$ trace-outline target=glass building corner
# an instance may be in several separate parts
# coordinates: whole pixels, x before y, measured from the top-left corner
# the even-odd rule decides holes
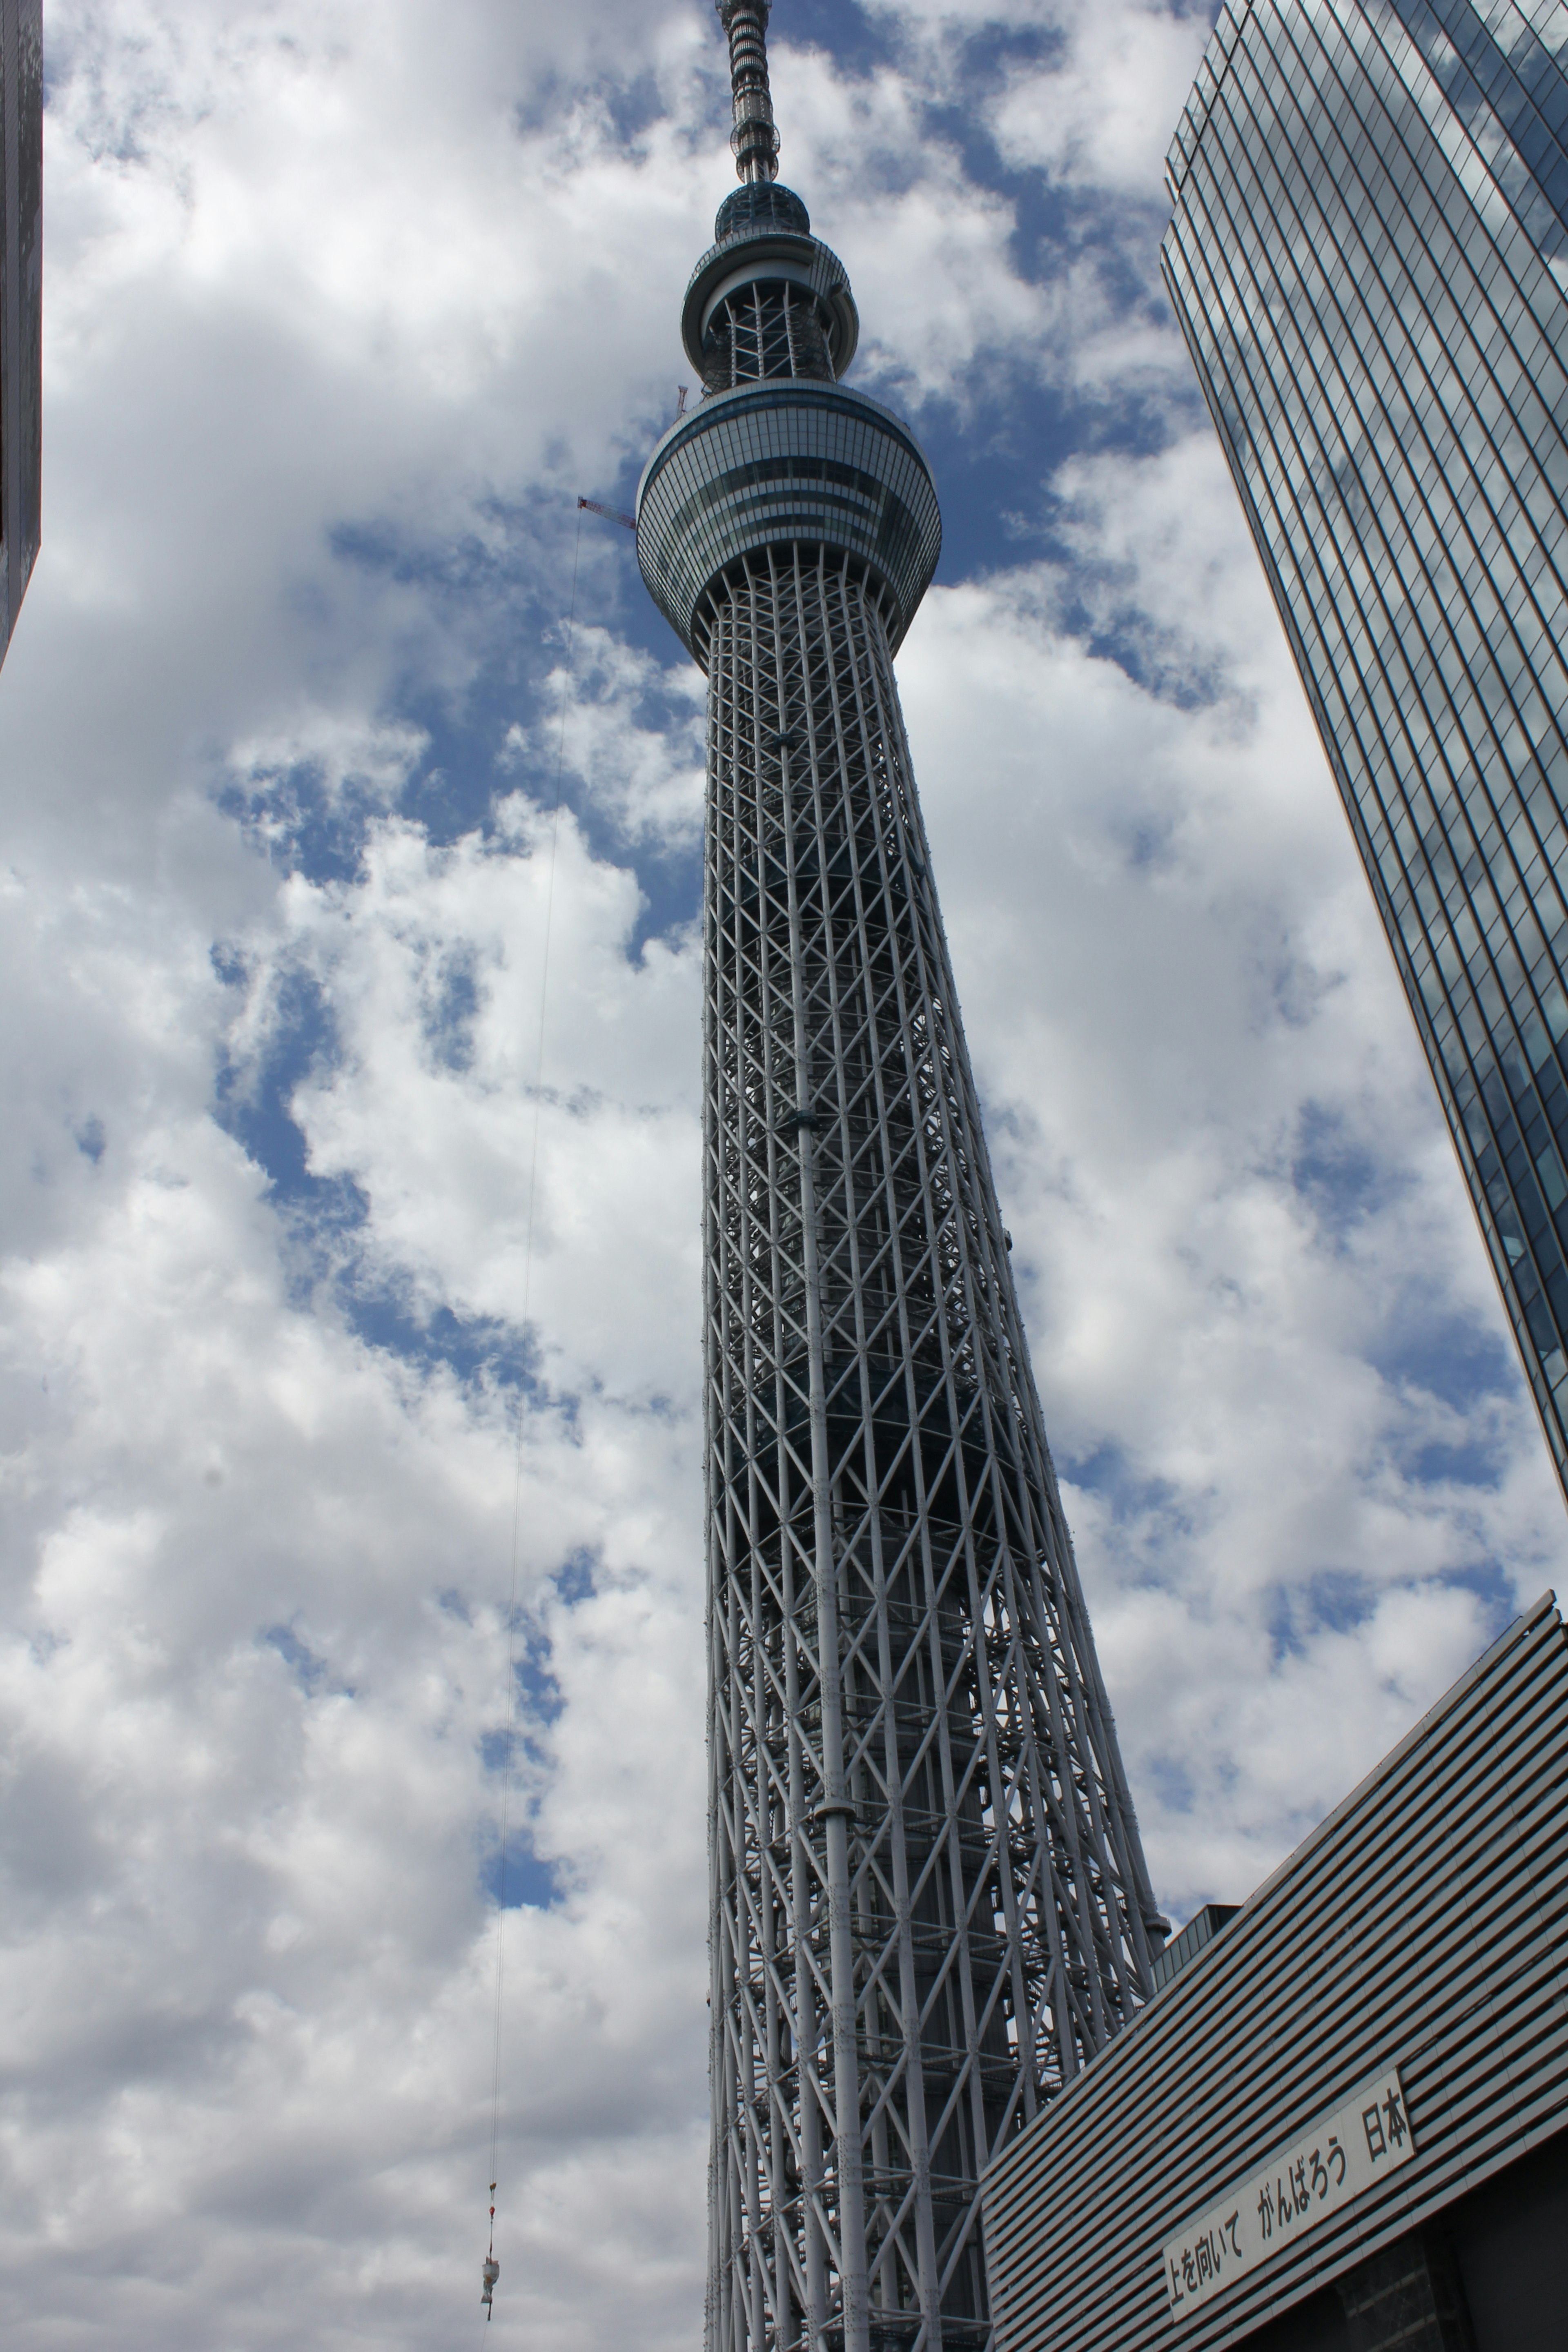
[[[1513,0],[1226,0],[1168,156],[1173,216],[1163,245],[1163,271],[1329,756],[1432,1069],[1561,1479],[1568,1479],[1568,7]]]

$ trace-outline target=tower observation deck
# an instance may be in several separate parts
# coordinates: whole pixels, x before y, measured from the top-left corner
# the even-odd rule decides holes
[[[764,40],[769,0],[719,0],[731,59],[738,177],[684,297],[682,339],[705,393],[656,446],[637,490],[637,558],[650,593],[709,677],[705,882],[704,1185],[711,2000],[710,2352],[983,2352],[991,2336],[980,2229],[979,2177],[996,2151],[1146,2000],[1163,1939],[1026,1355],[891,664],[934,572],[942,526],[930,467],[907,425],[843,380],[859,330],[847,274],[777,173]]]

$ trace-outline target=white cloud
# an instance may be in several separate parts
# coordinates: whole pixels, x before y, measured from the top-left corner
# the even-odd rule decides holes
[[[599,1386],[644,1405],[673,1392],[689,1412],[695,1386],[698,1147],[693,1044],[700,1018],[695,941],[651,939],[635,962],[626,953],[640,901],[632,873],[591,859],[571,815],[554,819],[515,799],[500,803],[495,837],[468,836],[437,854],[419,828],[394,821],[371,833],[361,874],[347,886],[291,881],[279,901],[280,936],[250,951],[251,995],[237,1031],[250,1051],[287,1016],[289,985],[303,974],[321,988],[336,1034],[334,1057],[300,1081],[290,1101],[317,1177],[352,1177],[368,1202],[368,1234],[354,1238],[355,1277],[406,1285],[416,1314],[437,1307],[521,1327],[525,1299],[544,1330],[552,1386]],[[531,1214],[530,1181],[537,1151],[539,1187]]]
[[[1016,1233],[1048,1427],[1089,1478],[1068,1481],[1092,1601],[1138,1780],[1179,1800],[1142,1803],[1156,1867],[1177,1902],[1243,1892],[1480,1646],[1488,1619],[1455,1578],[1488,1590],[1500,1571],[1521,1603],[1548,1581],[1561,1507],[1530,1407],[1507,1372],[1510,1344],[1414,1034],[1337,801],[1216,453],[1206,437],[1147,460],[1106,457],[1060,478],[1079,562],[1068,579],[1042,568],[935,595],[903,659],[903,686],[1004,1202]],[[1067,587],[1161,682],[1156,696],[1058,625]],[[1454,1403],[1447,1360],[1455,1345],[1492,1349],[1503,1390]],[[1246,1828],[1223,1784],[1242,1743],[1249,1758]],[[1468,1448],[1490,1457],[1484,1479],[1462,1466]]]
[[[1012,168],[1037,167],[1053,184],[1157,203],[1164,160],[1175,125],[1171,97],[1190,88],[1210,31],[1210,9],[1143,4],[1142,0],[1069,0],[1047,14],[1058,40],[1044,67],[1015,68],[988,118],[1003,155]]]
[[[1036,362],[1059,297],[1019,277],[1010,251],[1015,209],[1004,196],[974,186],[955,147],[926,129],[918,86],[888,71],[848,80],[819,51],[783,57],[774,73],[780,111],[790,127],[784,176],[809,193],[814,229],[839,252],[848,268],[863,324],[858,375],[873,389],[886,377],[909,402],[969,395],[968,373],[982,352]]]
[[[122,1142],[114,1108],[71,1234],[7,1267],[8,1601],[0,1662],[7,1935],[4,1954],[9,2330],[22,2342],[47,2311],[147,2342],[210,2341],[205,2294],[242,2300],[247,2341],[340,2326],[362,2304],[398,2342],[438,2328],[471,2284],[487,2116],[489,1937],[479,1873],[499,1797],[480,1748],[505,1720],[504,1601],[513,1496],[511,1423],[501,1397],[356,1341],[323,1297],[289,1302],[281,1240],[255,1169],[202,1111],[181,1111],[131,1008],[119,1041],[152,1105]],[[701,2160],[679,2081],[700,2067],[701,1881],[696,1465],[683,1420],[650,1408],[645,1381],[635,1396],[582,1395],[570,1420],[545,1399],[525,1418],[520,1488],[524,1635],[559,1692],[527,1709],[519,1807],[539,1856],[560,1861],[564,1908],[509,1914],[507,2166],[510,2210],[573,2204],[572,2179],[653,2168],[626,2242],[597,2252],[598,2232],[539,2251],[542,2302],[559,2295],[568,2341],[652,2309],[631,2271],[638,2228],[687,2249],[663,2264],[677,2314],[689,2302]],[[548,1580],[583,1555],[597,1589],[569,1608]],[[558,974],[570,1034],[572,925]],[[56,2278],[61,2237],[78,2251],[78,2276]],[[160,2293],[137,2287],[152,2234]],[[623,1719],[614,1748],[602,1738],[602,1705]],[[174,1010],[201,1020],[199,987]],[[388,1134],[409,1105],[382,1104]]]
[[[557,665],[545,683],[554,708],[531,732],[516,722],[508,731],[501,756],[503,769],[530,754],[542,775],[558,777],[563,766],[584,786],[595,807],[625,840],[668,846],[700,846],[703,819],[705,682],[701,672],[685,658],[666,669],[601,626],[588,625],[574,632],[569,667]]]
[[[703,8],[384,5],[63,0],[50,14],[46,547],[0,686],[8,809],[0,890],[6,1150],[0,1156],[0,2324],[16,2345],[420,2344],[477,2321],[489,2127],[493,1861],[515,1499],[524,1682],[516,1799],[533,1904],[509,1912],[498,2346],[689,2343],[700,2315],[705,2132],[697,1146],[700,688],[667,637],[647,653],[616,533],[584,534],[574,655],[562,641],[577,492],[607,493],[671,404],[679,293],[727,181],[717,43]],[[902,655],[901,679],[1039,1371],[1160,1883],[1173,1903],[1244,1892],[1479,1645],[1505,1597],[1544,1583],[1561,1511],[1382,941],[1215,449],[1173,430],[1163,456],[1079,458],[1051,481],[1061,558],[936,592]],[[1185,383],[1177,339],[1105,274],[1184,91],[1190,17],[1029,9],[902,14],[896,69],[779,47],[788,169],[852,267],[873,382],[975,415],[1016,380],[1102,404]],[[976,174],[987,129],[1075,203],[1071,244],[1024,275],[1012,196]],[[973,139],[928,135],[938,68],[1006,23],[1060,37],[960,99]],[[525,1295],[532,1383],[514,1421]]]

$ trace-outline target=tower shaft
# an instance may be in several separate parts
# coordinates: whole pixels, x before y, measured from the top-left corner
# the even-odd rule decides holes
[[[977,2223],[979,2173],[1004,2141],[1130,2017],[1145,1987],[1152,1909],[1026,1360],[892,675],[883,591],[841,553],[802,545],[763,550],[734,570],[718,601],[710,649],[705,1122],[712,1876],[713,2340],[717,2347],[983,2345],[989,2326]]]
[[[684,297],[682,341],[707,389],[656,447],[637,490],[637,558],[650,593],[709,674],[705,896],[704,1311],[710,1815],[711,2093],[710,2352],[983,2352],[990,2338],[978,2186],[989,2159],[1146,1999],[1163,1922],[1156,1916],[1026,1357],[891,664],[936,565],[941,523],[928,465],[906,425],[842,381],[859,328],[846,273],[773,171],[776,150],[762,45],[767,0],[720,0],[732,54],[738,175]]]

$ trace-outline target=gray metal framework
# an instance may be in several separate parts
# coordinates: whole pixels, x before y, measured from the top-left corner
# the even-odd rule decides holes
[[[1568,1483],[1568,12],[1541,0],[1226,0],[1168,159],[1174,213],[1163,247],[1166,278],[1321,731],[1435,1078],[1560,1478]]]
[[[722,210],[687,336],[722,340],[708,397],[656,450],[638,492],[638,553],[650,591],[709,672],[705,961],[705,1387],[708,1484],[712,2021],[710,2340],[710,2352],[918,2352],[990,2342],[978,2185],[988,2161],[1145,2001],[1162,1937],[1026,1356],[893,677],[892,656],[935,567],[940,527],[928,468],[907,426],[820,371],[854,317],[841,268],[812,237],[800,199],[768,184],[775,151],[762,40],[767,0],[721,0],[747,78],[737,78],[737,154],[757,177]],[[812,299],[817,332],[756,335],[744,348],[775,373],[737,379],[741,318],[778,317]]]

